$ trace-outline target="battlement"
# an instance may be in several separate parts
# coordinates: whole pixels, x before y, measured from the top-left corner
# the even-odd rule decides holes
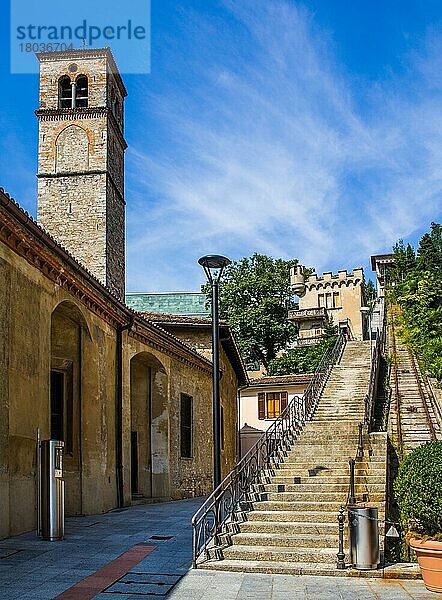
[[[316,273],[314,273],[308,278],[307,283],[315,283],[332,281],[347,280],[363,280],[364,276],[363,268],[356,268],[351,272],[347,272],[347,269],[339,270],[336,275],[331,272],[324,272],[321,278]]]

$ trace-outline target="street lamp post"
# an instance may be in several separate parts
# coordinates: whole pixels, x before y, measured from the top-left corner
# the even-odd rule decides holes
[[[212,299],[211,303],[212,313],[212,350],[213,372],[213,438],[214,484],[214,490],[221,484],[221,446],[220,433],[221,429],[220,418],[220,392],[219,347],[219,282],[225,267],[232,263],[227,257],[216,255],[208,255],[200,258],[198,262],[203,268],[212,289]]]

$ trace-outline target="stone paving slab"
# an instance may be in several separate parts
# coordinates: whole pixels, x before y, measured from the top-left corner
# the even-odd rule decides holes
[[[442,594],[437,594],[427,591],[422,581],[397,580],[344,578],[269,574],[190,570],[186,576],[177,584],[168,597],[168,600],[324,600],[434,600],[442,598]]]
[[[0,541],[4,558],[0,560],[0,600],[50,600],[91,576],[129,550],[140,545],[156,546],[152,553],[127,570],[131,577],[137,573],[169,576],[166,580],[169,587],[187,572],[191,564],[192,544],[191,518],[204,499],[199,499],[141,505],[100,515],[66,518],[65,540],[60,542],[48,542],[38,539],[34,532]],[[110,592],[97,595],[109,600],[116,596],[121,600],[127,596],[132,600],[144,596]],[[172,536],[166,540],[150,539],[156,536]],[[20,552],[10,553],[18,548]]]
[[[0,541],[0,600],[50,600],[95,574],[123,554],[139,545],[156,546],[152,552],[133,566],[115,582],[93,597],[99,600],[142,600],[143,598],[181,600],[362,600],[382,599],[389,600],[436,600],[442,596],[427,591],[422,581],[294,575],[197,570],[190,569],[192,549],[191,517],[202,502],[202,498],[182,501],[141,505],[101,515],[68,518],[66,522],[66,539],[62,542],[44,542],[35,537],[35,532]],[[159,536],[172,536],[169,540],[151,539]],[[168,591],[167,596],[154,593]]]

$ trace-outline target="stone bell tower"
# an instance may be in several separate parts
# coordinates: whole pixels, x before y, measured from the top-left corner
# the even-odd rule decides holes
[[[36,112],[39,122],[38,171],[38,222],[63,246],[117,296],[120,300],[124,300],[125,288],[125,212],[124,189],[124,152],[127,146],[124,137],[124,99],[127,93],[110,50],[106,49],[84,49],[36,54],[40,62],[40,108]]]

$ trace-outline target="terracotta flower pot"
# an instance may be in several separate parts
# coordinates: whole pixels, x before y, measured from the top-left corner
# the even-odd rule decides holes
[[[425,541],[413,538],[408,542],[416,554],[426,588],[431,591],[442,593],[442,542],[431,540]]]

